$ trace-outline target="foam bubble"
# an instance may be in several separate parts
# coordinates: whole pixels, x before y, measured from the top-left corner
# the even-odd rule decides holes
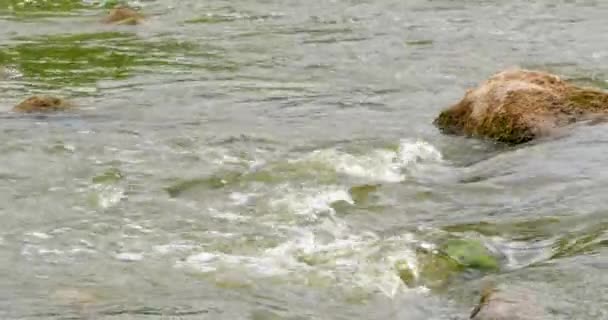
[[[427,142],[420,140],[414,141],[407,139],[403,139],[405,140],[401,140],[398,151],[399,160],[402,166],[409,167],[414,164],[422,162],[439,162],[443,160],[442,154],[433,146]]]

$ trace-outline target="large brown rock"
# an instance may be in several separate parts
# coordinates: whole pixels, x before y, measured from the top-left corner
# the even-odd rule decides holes
[[[539,137],[552,135],[560,128],[577,121],[599,117],[608,113],[608,93],[596,89],[578,87],[559,78],[558,76],[542,72],[517,69],[511,69],[496,74],[476,88],[468,91],[461,101],[443,111],[433,122],[444,133],[486,138],[512,144],[524,143]]]

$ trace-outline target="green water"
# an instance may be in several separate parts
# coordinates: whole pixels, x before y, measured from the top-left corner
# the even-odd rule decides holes
[[[531,291],[546,309],[548,319],[608,319],[608,223],[605,125],[583,126],[556,139],[514,148],[441,134],[430,124],[439,111],[458,100],[467,89],[502,68],[517,66],[547,70],[584,85],[608,89],[607,3],[600,1],[381,1],[235,1],[157,0],[133,2],[148,18],[139,26],[102,25],[105,4],[92,1],[0,1],[0,287],[0,319],[466,319],[486,279]],[[11,112],[11,107],[32,94],[51,94],[68,98],[78,106],[74,111],[49,115],[22,115]]]

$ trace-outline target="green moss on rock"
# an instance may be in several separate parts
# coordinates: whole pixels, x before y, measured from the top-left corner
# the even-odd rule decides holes
[[[377,184],[373,185],[367,184],[363,184],[365,185],[354,186],[349,189],[349,193],[355,204],[363,204],[368,202],[371,195],[379,189],[380,185]]]
[[[446,241],[437,249],[416,248],[416,273],[406,261],[398,261],[394,267],[398,275],[401,279],[408,287],[423,286],[427,287],[433,290],[443,290],[452,280],[456,279],[466,271],[472,269],[484,272],[492,272],[500,269],[499,260],[486,248],[484,244],[477,240],[463,239],[452,239]]]
[[[507,70],[495,75],[474,89],[468,91],[460,101],[439,114],[434,123],[443,133],[485,138],[510,144],[520,144],[557,132],[557,128],[565,126],[577,121],[608,113],[608,93],[595,89],[578,87],[561,79],[557,76],[542,72],[525,70]]]
[[[441,250],[447,255],[465,267],[481,270],[499,270],[499,262],[495,256],[491,253],[483,243],[477,240],[465,239],[455,239],[453,240],[449,240],[442,245]]]
[[[412,269],[409,264],[405,261],[397,261],[394,266],[396,271],[397,271],[399,278],[409,287],[414,287],[416,284],[416,277]]]

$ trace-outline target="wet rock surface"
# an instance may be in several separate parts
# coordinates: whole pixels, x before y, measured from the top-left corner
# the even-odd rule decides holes
[[[517,69],[510,69],[494,75],[475,89],[468,90],[462,100],[444,111],[434,120],[434,124],[444,133],[457,134],[490,139],[511,144],[524,143],[540,137],[555,135],[560,128],[576,122],[600,117],[608,112],[608,93],[592,88],[581,88],[565,81],[556,75],[543,72]]]
[[[543,320],[548,319],[548,313],[539,302],[537,297],[534,292],[525,288],[505,285],[488,285],[483,288],[479,303],[473,310],[469,319],[478,320]]]

